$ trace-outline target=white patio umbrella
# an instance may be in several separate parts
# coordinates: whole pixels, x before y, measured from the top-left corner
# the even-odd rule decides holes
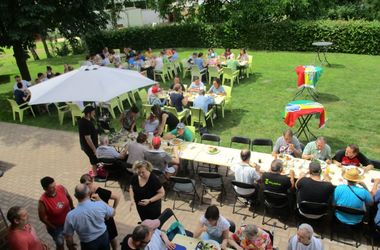
[[[38,84],[29,88],[31,92],[31,99],[29,102],[30,105],[60,102],[76,102],[85,101],[106,102],[126,92],[154,84],[154,81],[146,77],[135,71],[113,68],[97,66],[84,66],[76,70],[71,71]]]

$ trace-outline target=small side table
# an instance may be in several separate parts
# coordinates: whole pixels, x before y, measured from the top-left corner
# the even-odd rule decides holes
[[[327,53],[329,47],[333,45],[333,43],[331,42],[326,42],[320,41],[322,42],[314,42],[311,44],[317,48],[317,57],[321,64],[323,64],[325,62],[326,62],[328,66],[332,66],[331,65],[328,61],[326,57],[326,53]],[[323,59],[322,61],[320,54],[322,53],[324,58],[324,62],[323,63]]]

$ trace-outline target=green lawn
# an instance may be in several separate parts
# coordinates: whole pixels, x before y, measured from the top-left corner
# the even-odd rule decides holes
[[[380,94],[380,76],[376,73],[379,69],[380,57],[376,56],[341,54],[328,54],[328,58],[333,67],[324,67],[324,72],[318,83],[317,88],[320,94],[319,102],[323,104],[327,110],[328,120],[324,129],[317,129],[318,120],[312,119],[309,125],[312,131],[317,135],[325,136],[334,151],[345,146],[349,143],[357,143],[363,152],[371,158],[380,159],[380,135],[376,132],[380,127],[380,111],[377,99]],[[224,120],[217,118],[215,127],[209,131],[222,136],[222,145],[229,145],[230,136],[239,135],[255,138],[259,137],[276,139],[287,126],[283,122],[281,115],[286,104],[291,101],[297,90],[295,69],[297,65],[313,64],[315,59],[315,53],[268,52],[260,51],[258,52],[250,52],[254,58],[254,75],[247,79],[241,81],[240,85],[235,85],[233,91],[233,107],[232,112],[227,112]],[[52,65],[55,71],[63,72],[63,63],[69,63],[76,67],[78,66],[78,61],[83,60],[84,55],[47,60],[45,59],[37,62],[30,60],[29,65],[32,76],[36,76],[37,72],[44,72],[46,65]],[[24,123],[28,125],[75,131],[76,129],[71,126],[70,120],[66,118],[63,126],[58,125],[58,119],[54,113],[53,116],[41,115],[34,119],[29,116],[25,117]],[[12,83],[0,85],[0,104],[3,108],[0,112],[0,120],[13,122],[9,105],[4,98],[12,96],[11,90],[13,85],[13,80]],[[0,57],[1,63],[0,74],[19,74],[11,53],[6,52],[6,57]],[[179,49],[181,58],[187,57],[194,51],[206,51],[206,49]],[[188,77],[183,83],[190,83]],[[38,53],[43,57],[40,47]]]

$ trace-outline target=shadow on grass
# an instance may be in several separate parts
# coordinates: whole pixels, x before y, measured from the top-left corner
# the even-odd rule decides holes
[[[331,145],[329,146],[336,149],[342,149],[346,148],[346,147],[350,142],[345,141],[341,140],[341,138],[336,137],[326,136],[327,144]],[[332,152],[332,155],[335,155],[335,152]]]
[[[325,103],[331,102],[335,102],[340,101],[340,98],[338,96],[331,94],[327,93],[323,93],[319,92],[318,95],[319,95],[318,102]]]
[[[74,65],[79,63],[79,61],[84,61],[85,59],[85,55],[71,55],[73,56],[61,57],[56,57],[48,59],[39,60],[37,61],[33,61],[33,64],[40,66],[49,66],[47,65],[54,66],[59,66],[59,68],[53,68],[53,72],[63,72],[63,64],[68,63],[66,64]]]
[[[219,131],[229,129],[235,127],[239,125],[243,117],[249,113],[249,111],[244,109],[238,108],[239,109],[226,110],[225,112],[225,116],[223,119],[223,124],[219,123],[218,122],[214,123],[215,127],[210,129],[216,129]]]
[[[330,64],[329,68],[334,68],[338,69],[342,68],[346,68],[344,65],[340,64]]]

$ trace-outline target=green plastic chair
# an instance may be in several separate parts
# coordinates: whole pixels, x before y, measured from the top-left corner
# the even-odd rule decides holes
[[[126,101],[127,101],[130,107],[132,107],[133,104],[132,103],[130,99],[129,94],[128,92],[127,92],[123,94],[118,97],[119,101],[119,104],[122,110],[126,110],[124,109],[124,105],[123,102]]]
[[[138,93],[139,97],[141,100],[142,104],[146,104],[147,102],[148,95],[146,90],[143,88],[139,90]]]
[[[24,103],[20,105],[18,105],[16,101],[12,99],[7,99],[9,102],[11,106],[13,115],[13,120],[16,120],[16,113],[20,114],[19,115],[19,119],[22,124],[23,120],[23,115],[25,110],[29,110],[30,109],[34,118],[35,118],[35,114],[32,108],[28,103]]]
[[[60,106],[56,103],[53,104],[56,106],[58,114],[59,122],[61,126],[63,123],[64,118],[65,114],[70,112],[69,106],[67,104],[65,105]]]
[[[193,142],[196,142],[197,141],[196,136],[196,130],[195,126],[185,126],[190,130],[191,134],[192,132]]]
[[[130,100],[135,104],[136,104],[136,100],[135,96],[137,92],[138,94],[138,90],[136,89],[134,90],[133,90],[129,92]]]
[[[186,123],[187,118],[189,115],[189,110],[184,108],[182,112],[177,112],[176,108],[171,106],[164,106],[164,110],[166,110],[166,111],[171,113],[176,116],[179,121],[183,121],[182,120]]]
[[[145,118],[148,119],[150,115],[151,111],[152,105],[148,104],[142,104],[142,107],[143,115],[145,115]]]
[[[73,126],[75,126],[76,120],[75,118],[77,117],[81,118],[83,115],[82,111],[77,104],[73,103],[67,103],[67,107],[68,106],[71,113],[72,118],[72,122]]]
[[[173,62],[175,69],[175,71],[176,75],[180,75],[178,74],[183,71],[182,70],[180,59],[179,58]]]
[[[224,89],[226,93],[225,99],[221,106],[222,114],[223,119],[224,117],[224,112],[226,107],[231,110],[232,106],[232,95],[231,97],[232,88],[228,86],[223,86]]]
[[[165,64],[167,67],[169,75],[169,76],[172,80],[176,74],[177,76],[177,71],[175,66],[173,62],[168,61],[168,62],[165,63]]]
[[[190,70],[187,60],[188,62],[188,59],[182,59],[181,62],[182,70],[183,74],[183,78],[185,78],[187,73],[190,73],[191,72],[191,68]]]
[[[114,120],[115,118],[116,120],[116,116],[114,111],[115,107],[116,109],[117,107],[121,114],[123,111],[123,110],[120,106],[119,99],[117,97],[112,99],[111,100],[106,103],[105,102],[105,107],[109,112]]]
[[[205,69],[201,70],[203,71],[199,70],[199,69],[197,65],[192,65],[191,68],[191,81],[193,81],[193,78],[196,76],[200,78],[198,79],[202,79],[203,78],[201,77],[207,73],[207,70]]]
[[[220,78],[223,73],[223,69],[218,70],[218,68],[214,66],[209,66],[208,69],[208,76],[209,84],[212,84],[212,79],[215,78]]]
[[[169,81],[170,79],[170,75],[168,70],[168,66],[165,64],[164,63],[162,70],[154,70],[154,81],[156,81],[156,76],[160,76],[163,82],[166,83],[166,77]]]
[[[234,82],[236,79],[238,84],[239,82],[239,70],[233,71],[230,67],[229,69],[228,67],[223,69],[223,76],[222,85],[225,85],[225,80],[229,80],[230,82],[230,86],[233,87]]]
[[[190,107],[191,119],[191,126],[194,126],[195,121],[196,122],[200,124],[202,126],[207,126],[207,125],[206,121],[209,120],[211,121],[212,128],[214,126],[213,123],[213,116],[215,109],[213,108],[211,109],[205,114],[202,109],[193,107]]]
[[[246,70],[247,76],[248,79],[249,75],[249,74],[253,74],[253,62],[252,64],[253,60],[253,57],[250,55],[248,55],[249,60],[248,63],[248,69]]]

